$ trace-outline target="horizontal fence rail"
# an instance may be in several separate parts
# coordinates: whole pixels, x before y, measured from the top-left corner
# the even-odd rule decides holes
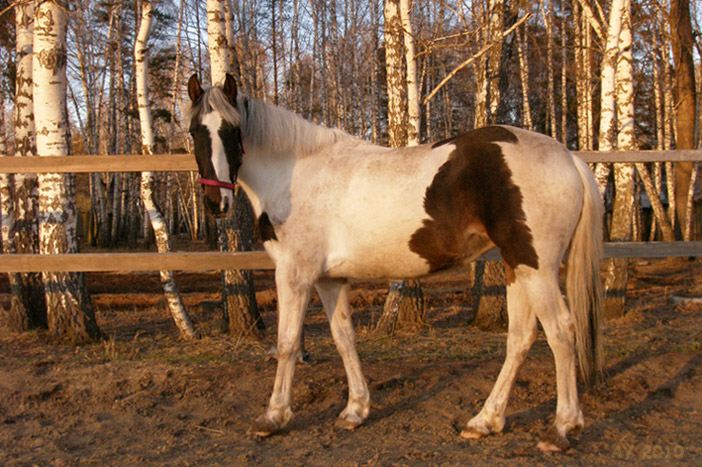
[[[224,252],[118,253],[88,253],[49,255],[35,255],[13,254],[0,256],[0,273],[57,272],[127,272],[169,270],[184,270],[194,272],[241,269],[274,270],[274,263],[266,253],[262,251],[229,253]],[[605,258],[655,258],[678,257],[702,257],[702,240],[693,242],[656,242],[640,243],[630,242],[606,243],[604,248]],[[497,250],[491,250],[480,259],[497,260],[502,258]]]
[[[274,264],[264,251],[231,253],[223,252],[121,253],[87,253],[48,255],[20,255],[12,254],[0,256],[0,273],[53,272],[129,272],[167,270],[202,271],[230,269],[250,269],[269,270],[274,268]],[[68,173],[170,171],[188,172],[198,170],[194,156],[190,154],[171,154],[150,156],[72,156],[50,157],[0,157],[0,173],[16,174],[25,173]],[[641,258],[702,257],[702,242],[653,242],[637,243],[620,242],[605,244],[605,258]],[[577,151],[573,153],[588,163],[682,162],[702,161],[702,150],[676,150],[672,151],[626,151],[604,152]],[[501,255],[496,249],[484,255],[482,259],[499,260]]]
[[[117,172],[167,171],[196,171],[197,167],[194,156],[190,154],[170,154],[166,155],[142,156],[138,155],[126,156],[83,156],[29,157],[0,157],[0,173],[72,173]],[[673,151],[624,151],[602,152],[577,151],[573,153],[588,163],[609,163],[622,162],[626,163],[647,162],[681,162],[702,161],[702,150],[675,150]]]

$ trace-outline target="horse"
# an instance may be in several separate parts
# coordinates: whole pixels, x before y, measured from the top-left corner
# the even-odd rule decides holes
[[[508,396],[536,335],[539,321],[556,361],[557,403],[555,420],[537,445],[542,451],[569,449],[568,435],[583,429],[584,419],[578,400],[578,370],[584,382],[591,385],[601,377],[602,365],[600,318],[602,291],[599,267],[602,255],[602,204],[593,175],[588,166],[551,137],[509,126],[487,126],[437,143],[390,149],[353,137],[345,132],[316,125],[287,110],[238,93],[236,80],[228,74],[223,83],[204,90],[195,74],[188,81],[190,104],[187,115],[206,203],[219,216],[233,208],[233,189],[238,185],[246,192],[257,218],[265,250],[273,260],[278,299],[277,372],[266,412],[253,422],[248,434],[264,438],[282,430],[291,419],[292,381],[308,301],[313,287],[320,297],[348,379],[348,400],[335,425],[351,430],[361,425],[368,416],[372,401],[357,352],[349,302],[349,278],[407,280],[466,265],[495,247],[500,251],[505,266],[508,319],[506,358],[493,388],[479,413],[469,420],[460,435],[471,440],[503,431]],[[567,264],[567,305],[559,288],[558,270],[564,258]]]

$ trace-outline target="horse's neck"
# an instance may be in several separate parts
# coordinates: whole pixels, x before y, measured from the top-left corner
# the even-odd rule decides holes
[[[301,117],[279,107],[248,98],[248,103],[242,103],[246,109],[245,128],[243,133],[245,152],[239,177],[245,190],[251,201],[257,216],[265,211],[273,224],[284,222],[290,212],[291,182],[294,168],[298,161],[325,152],[333,145],[343,141],[355,144],[360,141],[338,130],[328,129],[305,120]]]
[[[290,189],[295,162],[295,158],[281,158],[273,159],[270,155],[253,150],[246,152],[242,166],[239,172],[239,179],[252,204],[257,218],[265,211],[274,225],[283,223],[289,214],[290,208]]]

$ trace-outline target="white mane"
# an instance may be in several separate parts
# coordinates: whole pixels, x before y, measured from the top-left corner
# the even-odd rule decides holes
[[[242,136],[245,142],[258,150],[271,155],[292,155],[299,158],[312,154],[329,145],[345,140],[354,145],[358,144],[362,141],[339,129],[332,129],[314,124],[287,110],[261,101],[244,96],[240,96],[237,100],[237,105],[241,114],[241,122]]]

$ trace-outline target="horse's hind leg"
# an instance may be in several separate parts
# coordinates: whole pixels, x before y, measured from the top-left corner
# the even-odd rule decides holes
[[[347,406],[341,413],[337,422],[337,426],[348,429],[353,429],[360,425],[368,415],[370,407],[370,399],[368,387],[362,373],[360,361],[355,348],[355,337],[348,299],[349,286],[346,280],[320,280],[316,286],[329,320],[332,334],[337,348],[342,358],[347,376],[349,388],[349,397]]]
[[[461,433],[462,437],[471,439],[484,437],[492,433],[501,432],[505,423],[505,412],[509,395],[519,370],[524,362],[529,350],[535,339],[537,331],[536,318],[529,304],[521,284],[517,281],[507,286],[508,334],[507,341],[506,358],[495,384],[481,411],[467,423],[467,425]]]
[[[549,345],[554,355],[557,381],[557,405],[555,421],[553,426],[542,439],[538,446],[541,450],[550,451],[563,451],[570,447],[566,437],[568,433],[581,430],[584,425],[584,418],[579,405],[577,387],[574,320],[560,292],[555,273],[544,272],[531,274],[523,282],[526,291],[530,302],[544,330]]]
[[[276,432],[289,422],[293,415],[291,410],[292,384],[296,360],[296,356],[299,352],[304,317],[312,286],[305,284],[300,273],[279,267],[276,270],[276,284],[278,292],[278,334],[277,349],[278,355],[276,376],[273,390],[266,413],[255,421],[249,432],[256,436],[267,436]]]

